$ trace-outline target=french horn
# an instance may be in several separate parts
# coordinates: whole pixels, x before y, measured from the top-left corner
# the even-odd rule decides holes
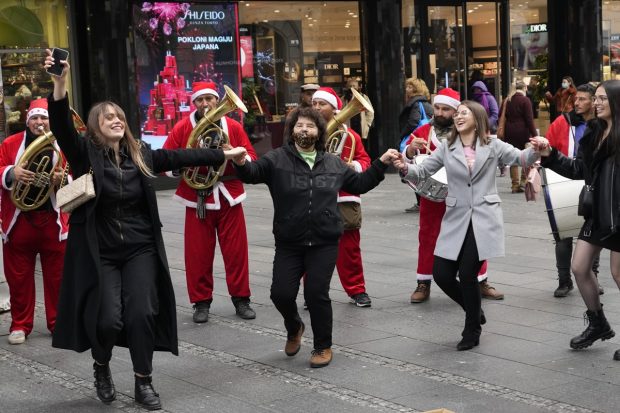
[[[350,152],[346,163],[351,163],[353,159],[355,152],[356,141],[354,136],[346,130],[345,126],[346,122],[354,116],[364,111],[371,113],[375,113],[369,102],[355,89],[351,88],[353,97],[346,106],[329,121],[326,128],[328,136],[326,144],[326,151],[340,157],[345,147],[350,148]],[[350,142],[347,147],[347,141]]]
[[[28,183],[24,183],[19,181],[15,182],[11,191],[11,199],[15,206],[22,211],[29,211],[37,209],[45,203],[49,198],[54,188],[52,184],[52,178],[55,170],[64,164],[62,178],[60,186],[63,186],[66,180],[69,166],[65,161],[63,154],[53,145],[56,139],[51,132],[44,132],[41,136],[37,137],[25,150],[18,160],[16,165],[22,165],[27,164],[23,168],[35,173],[34,179]],[[82,120],[72,108],[71,110],[72,118],[77,132],[81,134],[86,130],[86,126]],[[55,154],[56,162],[52,161]]]
[[[228,113],[239,109],[247,114],[247,109],[245,105],[242,101],[228,86],[224,85],[225,95],[221,102],[215,109],[208,111],[191,132],[187,143],[186,148],[210,148],[215,149],[220,148],[230,142],[228,134],[216,123],[224,116]],[[223,173],[226,166],[226,161],[219,168],[211,167],[189,167],[184,169],[182,176],[187,185],[196,190],[204,190],[212,187]]]

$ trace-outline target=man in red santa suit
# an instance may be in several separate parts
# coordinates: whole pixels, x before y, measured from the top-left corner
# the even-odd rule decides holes
[[[243,319],[254,319],[256,315],[250,304],[250,297],[247,235],[244,214],[241,203],[246,197],[243,185],[236,177],[232,164],[227,164],[222,175],[212,187],[205,190],[197,190],[190,187],[184,180],[180,180],[174,198],[186,206],[184,243],[187,286],[190,302],[194,304],[193,321],[197,323],[207,323],[213,295],[213,267],[216,239],[219,243],[225,267],[228,290],[239,317]],[[163,145],[165,149],[185,148],[192,130],[205,115],[218,106],[219,96],[216,84],[212,82],[194,82],[191,99],[196,108],[189,116],[176,124]],[[227,116],[223,116],[216,124],[228,135],[231,147],[245,147],[248,154],[248,160],[256,160],[256,154],[241,124]]]
[[[0,147],[0,174],[2,181],[0,208],[0,217],[2,222],[3,254],[4,271],[9,288],[12,320],[8,340],[10,344],[23,344],[33,328],[35,301],[35,281],[34,274],[37,254],[40,254],[43,281],[47,328],[53,333],[56,319],[56,310],[63,268],[66,240],[68,233],[68,215],[60,211],[56,203],[55,188],[51,191],[50,197],[38,207],[29,211],[23,211],[17,208],[11,198],[11,191],[18,182],[32,185],[25,198],[30,199],[40,189],[31,184],[43,176],[24,168],[25,164],[17,164],[20,158],[28,146],[38,137],[49,131],[47,99],[38,99],[31,102],[26,121],[27,127],[26,131],[15,134],[6,138]],[[58,188],[63,178],[64,159],[56,169],[52,170],[58,159],[60,150],[54,141],[55,152],[50,148],[49,152],[37,155],[38,157],[49,156],[53,159],[47,172],[50,173],[50,182],[44,186],[48,189],[50,184]]]
[[[417,275],[417,287],[410,297],[410,303],[421,303],[427,301],[430,295],[430,289],[434,259],[434,251],[437,239],[440,231],[441,223],[446,207],[444,202],[435,202],[425,198],[420,194],[419,238]],[[453,128],[453,117],[460,102],[460,96],[458,92],[450,88],[443,88],[433,99],[434,116],[430,122],[416,129],[412,134],[403,155],[411,162],[416,153],[426,153],[427,147],[432,151],[451,135]],[[479,272],[478,279],[483,297],[491,299],[500,300],[504,298],[503,294],[499,292],[487,282],[487,263],[485,260]]]
[[[359,195],[353,195],[340,190],[338,197],[338,204],[344,223],[344,232],[340,239],[336,266],[342,286],[351,299],[351,302],[360,307],[371,307],[371,300],[366,292],[360,244],[360,232],[362,216],[361,209],[361,199]],[[343,124],[342,137],[339,147],[343,147],[340,156],[343,161],[347,162],[351,154],[352,147],[351,138],[355,140],[354,154],[351,161],[348,165],[359,173],[370,167],[371,160],[365,150],[360,136],[350,128]],[[328,124],[342,108],[342,102],[334,90],[328,87],[321,87],[312,96],[313,107],[320,112]]]

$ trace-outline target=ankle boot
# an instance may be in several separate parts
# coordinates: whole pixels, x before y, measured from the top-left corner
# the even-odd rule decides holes
[[[593,311],[587,310],[583,318],[588,320],[588,327],[578,336],[571,339],[570,343],[570,347],[574,349],[581,349],[589,347],[598,339],[605,340],[609,339],[615,336],[615,332],[611,328],[605,316],[601,305],[601,310]]]
[[[559,297],[557,298],[566,297],[569,293],[574,288],[573,283],[569,275],[568,277],[559,277],[559,284],[558,288],[554,291],[554,297]]]
[[[108,362],[104,365],[100,365],[95,362],[93,366],[94,370],[94,376],[95,380],[94,385],[96,389],[98,398],[104,403],[108,404],[115,400],[116,395],[115,388],[111,375],[111,374]]]
[[[159,396],[155,391],[152,384],[152,380],[151,376],[141,377],[135,375],[135,401],[143,407],[148,410],[156,410],[161,409],[161,402]]]

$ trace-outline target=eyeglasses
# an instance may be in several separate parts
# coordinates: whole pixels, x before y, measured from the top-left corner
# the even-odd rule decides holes
[[[594,96],[594,100],[595,102],[600,101],[602,103],[604,103],[608,101],[608,96],[604,95],[597,95],[599,96]]]
[[[471,112],[470,110],[462,110],[458,112],[454,112],[453,119],[455,119],[460,116],[464,117],[468,116]]]

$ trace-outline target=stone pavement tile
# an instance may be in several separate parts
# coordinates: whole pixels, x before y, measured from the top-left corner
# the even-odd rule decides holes
[[[522,338],[527,337],[528,340],[547,344],[561,342],[568,342],[569,338],[566,334],[550,331],[546,329],[543,329],[536,327],[518,325],[510,322],[498,321],[502,319],[495,316],[491,308],[485,311],[488,322],[485,326],[483,326],[485,332],[489,333],[493,333],[504,336],[518,338]]]
[[[486,333],[484,329],[480,340],[481,344],[476,350],[490,356],[500,357],[530,365],[537,365],[560,359],[567,357],[567,354],[559,347],[546,343],[542,343],[511,337],[507,337],[491,333]]]
[[[165,399],[162,399],[162,407],[168,411],[178,413],[198,413],[203,412],[208,413],[212,412],[221,413],[273,413],[273,410],[254,405],[237,397],[231,397],[205,390],[197,393],[180,397],[174,394]]]
[[[597,351],[583,351],[577,352],[569,351],[570,357],[563,359],[554,361],[540,365],[539,367],[560,372],[560,373],[590,380],[594,383],[597,381],[607,382],[611,384],[620,385],[620,362],[613,360],[611,356],[613,353]]]
[[[358,326],[340,322],[336,320],[333,323],[333,342],[344,346],[348,346],[354,344],[384,339],[384,338],[393,336],[393,334],[387,333],[373,329]],[[354,308],[355,311],[362,311],[365,309]]]
[[[291,412],[316,413],[375,413],[383,411],[375,407],[367,406],[363,400],[357,401],[357,403],[353,402],[348,399],[343,400],[333,397],[328,397],[324,394],[315,394],[313,393],[284,398],[270,403],[265,407],[277,412]],[[392,412],[394,410],[383,410]]]
[[[596,382],[589,380],[579,380],[567,384],[550,387],[532,391],[532,393],[548,398],[562,401],[568,403],[592,409],[598,412],[611,413],[618,413],[620,404],[620,389],[618,385],[601,382]]]
[[[505,298],[506,302],[499,305],[493,303],[483,302],[483,308],[489,313],[489,317],[518,325],[527,326],[537,326],[543,324],[550,324],[567,318],[567,316],[550,312],[526,308],[515,308],[511,306],[509,302],[510,298]]]
[[[433,358],[435,352],[440,351],[446,347],[414,339],[397,336],[374,341],[350,345],[349,347],[385,357],[392,358],[396,360],[401,360],[416,364],[420,359]]]
[[[451,385],[440,385],[432,389],[392,400],[394,402],[409,406],[419,411],[423,411],[442,408],[461,413],[539,413],[548,412],[549,410],[516,401],[501,399],[497,397]]]

